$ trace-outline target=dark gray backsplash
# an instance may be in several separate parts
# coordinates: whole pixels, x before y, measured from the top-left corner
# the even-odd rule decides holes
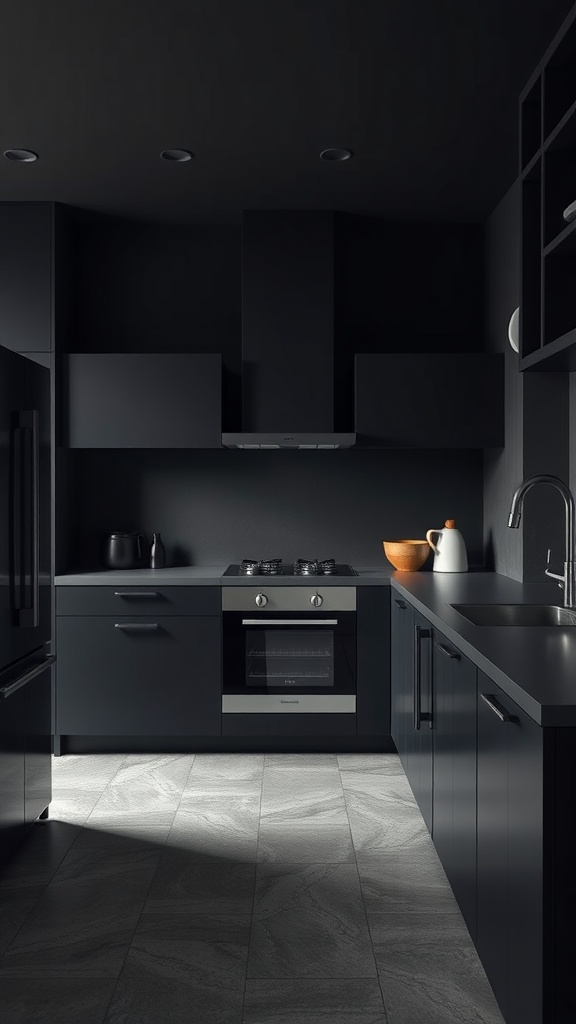
[[[455,518],[466,541],[471,563],[482,564],[482,453],[474,451],[351,451],[109,451],[78,451],[68,453],[73,489],[75,531],[66,564],[59,564],[59,571],[98,568],[98,535],[113,530],[161,531],[171,564],[203,564],[235,562],[244,557],[281,557],[288,562],[298,557],[333,557],[340,561],[368,565],[386,564],[382,549],[382,539],[423,538],[428,528],[442,528],[445,518]]]

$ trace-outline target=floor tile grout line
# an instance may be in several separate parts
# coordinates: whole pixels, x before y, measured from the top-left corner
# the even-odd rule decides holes
[[[357,852],[350,820],[344,787],[342,786],[346,811],[350,832],[352,846],[354,853],[354,862],[356,866],[359,886],[363,909],[371,945],[375,968],[377,969],[373,942],[369,926],[368,915],[361,878]]]
[[[132,948],[134,938],[143,915],[145,906],[151,889],[162,861],[168,840],[177,812],[176,807],[171,825],[167,830],[158,861],[143,899],[140,912],[124,957],[118,973],[115,985],[105,1009],[101,1024],[105,1024],[107,1018],[117,991],[121,976]],[[194,754],[191,767],[182,790],[183,792],[191,773],[195,759]]]
[[[350,829],[352,845],[353,848],[363,909],[375,967],[377,980],[382,1002],[382,1007],[384,1012],[385,1022],[389,1022],[389,1015],[380,978],[380,974],[378,967],[367,907],[364,895],[364,891],[361,878],[357,852],[348,811],[348,805],[342,779],[342,769],[339,764],[339,770],[344,796],[346,811]]]
[[[241,1017],[241,1024],[243,1024],[245,1015],[246,1003],[246,994],[248,978],[248,970],[250,955],[254,917],[258,864],[258,857],[260,838],[260,829],[262,800],[264,784],[265,764],[266,755],[264,754],[262,762],[262,770],[260,792],[260,801],[258,811],[258,830],[255,854],[254,871],[254,877],[252,897],[252,901],[246,958],[244,984],[242,1000]]]

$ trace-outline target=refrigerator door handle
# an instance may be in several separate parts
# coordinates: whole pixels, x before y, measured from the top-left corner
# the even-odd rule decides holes
[[[18,413],[18,426],[23,442],[21,446],[21,472],[22,476],[20,513],[21,519],[19,528],[22,534],[21,549],[23,584],[21,588],[25,596],[21,598],[18,610],[18,626],[25,628],[36,628],[39,623],[39,449],[38,416],[37,410],[28,410]]]
[[[10,560],[10,577],[11,605],[14,617],[15,623],[19,624],[19,614],[23,600],[23,554],[24,537],[22,527],[22,498],[23,476],[22,472],[23,446],[23,433],[19,423],[19,414],[13,417],[11,433],[11,520],[12,546]]]
[[[51,665],[56,661],[55,655],[47,655],[41,663],[37,664],[11,683],[3,687],[0,687],[0,698],[7,698],[12,694],[42,673]]]

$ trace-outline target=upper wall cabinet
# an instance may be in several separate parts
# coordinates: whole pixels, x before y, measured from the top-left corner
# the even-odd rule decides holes
[[[520,322],[521,350],[520,369],[557,370],[576,370],[576,73],[576,6],[567,18],[520,97],[520,174],[522,191],[521,276]]]
[[[47,353],[51,352],[53,331],[52,272],[53,205],[49,203],[6,203],[0,203],[0,344],[9,349],[25,353]]]
[[[62,410],[61,437],[63,445],[74,448],[221,448],[221,357],[214,354],[110,354],[71,354],[64,358],[64,384],[61,399]]]
[[[503,356],[479,353],[455,354],[365,354],[356,356],[356,429],[359,446],[402,448],[473,448],[500,447],[504,445]]]

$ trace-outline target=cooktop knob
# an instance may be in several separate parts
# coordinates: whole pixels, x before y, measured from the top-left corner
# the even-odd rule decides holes
[[[313,607],[317,608],[321,606],[323,602],[322,596],[317,593],[312,595],[310,599],[310,603],[311,603]]]
[[[268,603],[268,599],[264,593],[258,593],[255,598],[255,602],[258,607],[264,607]]]

